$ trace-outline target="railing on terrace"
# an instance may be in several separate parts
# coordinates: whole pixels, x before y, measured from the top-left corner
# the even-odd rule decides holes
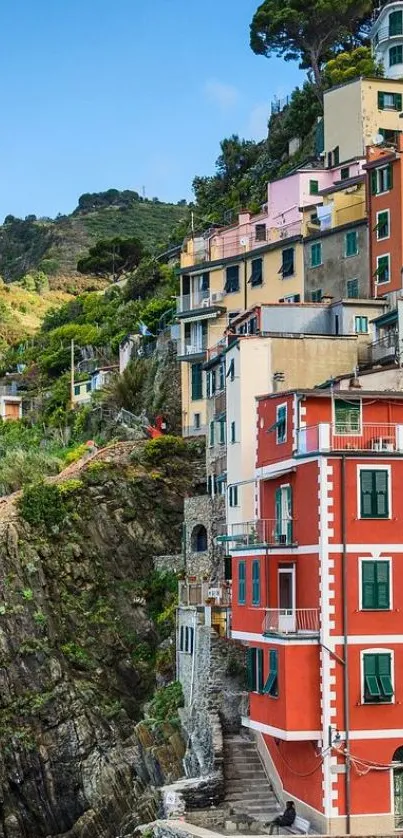
[[[320,629],[319,614],[319,610],[315,608],[302,608],[296,609],[266,609],[264,617],[262,631],[264,635],[276,634],[287,635],[309,635],[314,636],[318,634]]]
[[[229,525],[228,534],[221,539],[228,541],[239,547],[248,547],[261,545],[274,547],[279,546],[293,546],[295,542],[293,537],[294,519],[287,517],[288,518],[268,519],[260,519],[248,522],[236,523]]]
[[[219,607],[230,607],[231,603],[231,587],[226,583],[222,582],[214,586],[209,582],[192,582],[184,580],[179,582],[178,591],[178,597],[179,605],[186,606],[200,606],[209,605]]]
[[[205,436],[207,433],[207,425],[201,425],[197,426],[195,425],[191,425],[184,428],[182,432],[182,436],[186,438],[196,436]]]
[[[231,235],[218,235],[212,238],[210,248],[211,260],[221,259],[248,253],[268,243],[272,243],[291,238],[302,234],[302,221],[298,221],[288,224],[279,224],[271,227],[267,227],[264,239],[261,235],[256,236],[254,232],[243,235],[235,228],[231,231]],[[253,222],[251,222],[251,228],[253,228]]]
[[[222,354],[228,346],[227,338],[222,338],[218,343],[208,349],[207,354],[207,360],[210,361]]]
[[[208,289],[203,291],[195,291],[190,294],[177,297],[176,302],[176,309],[178,314],[189,311],[200,309],[207,305],[210,297],[210,292]]]
[[[398,31],[394,32],[394,31],[390,29],[389,24],[380,28],[376,34],[374,40],[375,46],[380,43],[391,38],[395,37],[399,38],[403,38],[403,33]]]
[[[191,356],[200,355],[206,352],[207,348],[207,336],[203,338],[195,341],[191,339],[185,340],[181,340],[177,342],[177,356]]]
[[[372,363],[389,360],[393,361],[396,356],[398,345],[398,335],[396,331],[391,330],[387,332],[380,338],[372,343],[370,348],[371,354],[371,359]]]
[[[322,423],[317,425],[299,429],[297,443],[297,454],[301,455],[319,452],[335,451],[346,452],[355,451],[359,452],[368,451],[375,453],[396,452],[403,453],[403,425],[390,424],[386,423],[355,425],[348,423],[342,423],[334,425]]]

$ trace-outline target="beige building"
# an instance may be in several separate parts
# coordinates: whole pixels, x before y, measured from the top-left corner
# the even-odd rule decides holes
[[[354,80],[326,91],[324,97],[324,162],[326,167],[330,168],[358,157],[364,157],[367,146],[373,144],[374,138],[383,135],[386,141],[391,142],[397,133],[402,131],[402,122],[400,115],[402,107],[403,81],[384,78],[367,78]]]

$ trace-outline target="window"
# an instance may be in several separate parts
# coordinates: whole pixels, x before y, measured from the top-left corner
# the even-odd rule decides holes
[[[390,610],[390,565],[389,561],[379,560],[375,561],[371,560],[361,560],[361,601],[360,608],[363,610]]]
[[[392,165],[388,164],[387,166],[380,167],[372,170],[371,175],[371,190],[374,195],[383,193],[392,189],[393,185],[393,176]]]
[[[378,91],[378,110],[393,110],[402,111],[402,95],[398,93],[394,93]]]
[[[388,470],[380,469],[366,469],[360,468],[360,518],[388,518],[389,514],[389,474]]]
[[[200,429],[201,425],[201,414],[199,413],[195,413],[194,416],[194,422],[193,422],[195,430],[196,429]]]
[[[364,316],[356,316],[355,319],[355,333],[358,334],[367,334],[368,332],[368,317]]]
[[[265,683],[263,691],[264,693],[273,697],[278,697],[278,651],[273,649],[269,651],[269,670],[268,677]]]
[[[358,298],[359,296],[359,285],[358,278],[356,278],[347,281],[347,297],[350,298]]]
[[[91,392],[92,387],[90,382],[87,382],[86,385],[86,393]]]
[[[212,396],[215,394],[216,390],[216,372],[217,371],[213,370],[208,374],[208,383],[209,395]]]
[[[294,248],[288,248],[282,251],[282,265],[279,272],[285,278],[294,275]]]
[[[226,374],[226,377],[230,379],[231,382],[234,381],[235,375],[235,363],[233,358],[230,362],[228,370]]]
[[[226,440],[226,425],[225,418],[220,418],[219,423],[219,440],[220,444],[225,444]]]
[[[239,291],[239,265],[234,265],[226,268],[226,279],[224,289],[225,293],[234,293]]]
[[[348,179],[350,176],[350,170],[348,166],[346,167],[342,167],[340,171],[340,179],[343,180]]]
[[[264,224],[256,224],[255,227],[255,240],[261,242],[265,242],[266,240],[266,225]]]
[[[390,234],[390,217],[389,210],[385,210],[377,213],[377,225],[376,223],[377,240],[388,238]]]
[[[235,443],[236,441],[236,425],[234,421],[232,421],[231,424],[231,428],[230,437],[231,443]]]
[[[310,180],[309,183],[309,191],[311,195],[317,195],[319,192],[319,184],[318,180]]]
[[[231,508],[239,506],[238,505],[238,486],[230,486],[229,489],[229,505]]]
[[[210,287],[210,276],[209,272],[204,272],[201,276],[199,280],[200,284],[200,291],[203,292],[208,292]]]
[[[322,265],[322,245],[320,242],[311,245],[310,252],[310,263],[311,267],[316,267]]]
[[[350,402],[336,399],[334,405],[334,411],[335,433],[338,435],[344,435],[357,434],[361,433],[361,407],[360,402]]]
[[[276,443],[279,444],[285,443],[287,438],[287,405],[286,404],[282,405],[278,405],[276,409]]]
[[[299,294],[295,294],[293,295],[288,295],[281,299],[279,302],[292,303],[299,303],[300,301],[300,296]]]
[[[376,276],[378,284],[386,283],[390,281],[390,258],[389,254],[377,257],[377,265]]]
[[[201,362],[196,364],[192,364],[191,369],[191,396],[192,400],[199,400],[203,398],[203,387],[202,370],[202,366]]]
[[[249,691],[254,692],[263,693],[264,682],[263,675],[263,649],[251,648],[247,648],[247,685]]]
[[[210,447],[214,446],[215,442],[215,423],[214,421],[210,421],[209,428],[209,445]]]
[[[181,625],[180,630],[179,651],[188,653],[193,655],[194,641],[194,631],[193,627]]]
[[[389,14],[389,36],[394,36],[403,34],[403,19],[401,11],[394,11]]]
[[[391,703],[393,698],[394,693],[391,675],[391,653],[369,653],[367,652],[363,654],[363,674],[364,686],[363,693],[364,703]]]
[[[251,264],[252,272],[249,281],[252,287],[254,287],[262,284],[263,278],[263,261],[260,257],[252,260]]]
[[[246,600],[246,562],[242,560],[238,562],[238,604],[245,604]]]
[[[275,533],[276,543],[292,545],[293,541],[292,501],[292,487],[288,484],[277,488],[275,492]]]
[[[252,605],[260,605],[260,561],[255,559],[252,563]]]
[[[317,289],[311,292],[311,301],[314,302],[321,302],[322,296],[322,289]]]
[[[388,144],[397,145],[398,141],[398,137],[400,133],[400,131],[390,129],[380,128],[379,131],[380,135],[383,137],[383,141]]]
[[[221,363],[218,371],[219,381],[218,386],[220,391],[224,390],[225,388],[225,367],[224,363]]]
[[[403,46],[392,46],[389,51],[389,67],[394,66],[403,63]]]
[[[357,231],[353,230],[346,233],[345,240],[345,257],[350,257],[358,254],[358,238]]]
[[[340,153],[339,146],[336,146],[333,151],[333,166],[335,167],[339,165],[340,159]]]
[[[205,526],[201,524],[194,526],[191,537],[191,546],[192,552],[203,552],[207,551],[207,531]]]

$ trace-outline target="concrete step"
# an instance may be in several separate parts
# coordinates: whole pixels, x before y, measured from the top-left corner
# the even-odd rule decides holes
[[[246,801],[257,802],[262,801],[263,803],[276,801],[274,795],[268,796],[266,789],[260,792],[256,791],[246,791],[242,792],[238,791],[232,791],[227,794],[225,798],[227,800]]]
[[[250,778],[238,777],[225,777],[230,781],[231,789],[238,789],[243,790],[250,787],[253,788],[259,788],[261,787],[265,789],[270,786],[265,776],[259,775],[258,777],[256,776]],[[253,779],[253,783],[249,781]]]

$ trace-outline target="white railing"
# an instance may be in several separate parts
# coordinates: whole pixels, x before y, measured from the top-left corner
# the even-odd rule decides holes
[[[391,331],[371,344],[372,355],[372,362],[375,363],[380,361],[391,360],[395,359],[398,343],[398,336],[395,331]]]
[[[357,426],[352,422],[341,422],[334,425],[324,423],[299,429],[297,443],[297,454],[302,455],[312,453],[331,451],[370,451],[374,453],[403,452],[403,425],[384,423],[357,424]]]
[[[209,303],[210,291],[207,289],[203,291],[194,290],[191,294],[177,297],[176,304],[177,314],[202,308]]]
[[[203,339],[198,341],[186,340],[182,340],[177,342],[177,355],[182,356],[191,356],[203,354],[207,351],[207,337]]]
[[[294,524],[294,519],[287,517],[288,518],[268,519],[260,519],[246,522],[236,523],[229,525],[228,532],[226,539],[241,547],[265,545],[273,546],[291,546],[295,543],[293,534]]]
[[[292,634],[315,635],[319,633],[320,626],[318,609],[267,609],[265,613],[262,630],[264,634],[277,634],[288,635]]]

